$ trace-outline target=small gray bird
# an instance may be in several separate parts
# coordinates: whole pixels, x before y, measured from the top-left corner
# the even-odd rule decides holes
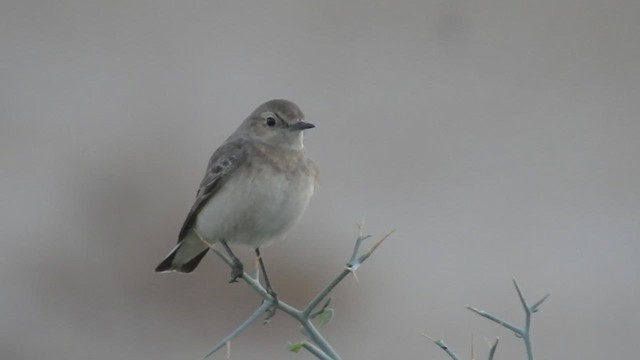
[[[195,269],[209,249],[205,241],[211,244],[220,243],[234,262],[231,282],[236,282],[243,274],[243,265],[229,248],[228,244],[244,244],[253,247],[259,259],[269,293],[275,296],[266,274],[260,253],[260,247],[282,237],[287,231],[303,215],[316,186],[317,170],[315,164],[305,154],[303,143],[303,130],[314,128],[313,124],[304,122],[304,116],[298,106],[288,100],[271,100],[259,106],[213,154],[209,161],[205,175],[198,190],[196,199],[180,231],[177,244],[155,270],[159,272],[174,271],[188,273]]]

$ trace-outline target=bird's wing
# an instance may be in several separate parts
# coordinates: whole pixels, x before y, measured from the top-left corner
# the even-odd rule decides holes
[[[215,194],[222,184],[238,167],[246,159],[246,141],[242,139],[236,139],[232,141],[228,141],[215,151],[210,159],[206,173],[201,183],[197,193],[196,199],[184,222],[179,234],[178,243],[185,237],[193,225],[199,211],[209,198]]]

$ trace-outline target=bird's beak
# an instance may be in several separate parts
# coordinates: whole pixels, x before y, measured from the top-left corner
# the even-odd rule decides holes
[[[315,126],[313,124],[301,121],[298,122],[290,125],[288,126],[289,130],[294,131],[298,130],[297,131],[314,128]]]

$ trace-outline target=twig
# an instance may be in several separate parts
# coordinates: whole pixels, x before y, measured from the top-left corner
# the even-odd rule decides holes
[[[496,339],[492,346],[491,346],[489,354],[488,360],[493,360],[497,347],[499,341],[499,337],[496,337]]]
[[[525,322],[524,327],[520,328],[499,318],[496,316],[483,310],[469,306],[465,307],[475,313],[496,323],[513,332],[518,337],[523,339],[527,354],[528,360],[534,360],[532,343],[531,342],[530,331],[532,314],[538,311],[542,304],[550,295],[548,294],[532,305],[529,305],[515,278],[513,278],[513,283],[525,313]],[[428,336],[423,334],[423,335],[431,340],[448,354],[453,360],[458,360],[457,355],[451,350],[446,345],[443,340],[437,340]],[[493,360],[499,342],[499,338],[497,338],[491,347],[488,359]],[[473,347],[473,337],[472,339],[472,345],[471,358],[475,358]]]
[[[534,360],[533,353],[533,349],[530,334],[531,318],[533,313],[537,312],[540,306],[549,296],[548,294],[534,304],[533,305],[529,305],[515,278],[513,278],[513,283],[525,313],[525,323],[523,327],[519,328],[485,311],[472,307],[467,306],[468,309],[483,317],[491,320],[515,333],[517,337],[523,338],[527,354],[528,360]]]
[[[362,228],[359,233],[352,255],[345,269],[341,272],[331,281],[301,310],[294,307],[279,299],[274,306],[274,300],[259,281],[259,271],[254,278],[244,272],[241,279],[257,292],[264,300],[261,306],[243,323],[230,334],[218,343],[213,348],[204,358],[208,358],[245,330],[264,313],[273,306],[295,319],[302,327],[304,334],[309,337],[310,342],[304,341],[301,346],[321,360],[341,360],[341,358],[322,335],[311,320],[328,306],[328,300],[320,311],[314,312],[314,310],[347,275],[354,272],[363,262],[367,260],[378,247],[384,241],[391,235],[393,231],[374,244],[366,253],[358,257],[359,250],[363,241],[371,236],[362,234]],[[196,232],[199,238],[219,257],[231,268],[234,263],[227,255],[215,248],[213,244],[206,241],[200,234]]]
[[[446,353],[454,360],[459,360],[459,357],[446,345],[442,339],[437,339],[433,338],[426,334],[422,335],[429,339],[442,349]]]
[[[314,345],[310,343],[305,341],[302,345],[305,349],[318,358],[324,360],[332,360],[332,358],[331,358]]]
[[[271,306],[271,302],[265,301],[251,316],[230,334],[213,347],[212,350],[203,357],[203,360],[207,358],[227,344],[242,332],[245,330],[265,312]]]
[[[507,322],[498,318],[491,314],[479,309],[470,306],[466,306],[466,308],[472,311],[481,316],[491,320],[501,325],[517,334],[518,336],[522,336],[522,330]]]

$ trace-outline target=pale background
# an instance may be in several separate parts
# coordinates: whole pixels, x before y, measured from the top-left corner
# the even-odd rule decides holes
[[[550,292],[551,296],[534,319],[533,338],[538,359],[633,359],[639,355],[640,241],[640,2],[634,0],[473,1],[469,0],[415,1],[51,1],[3,0],[0,11],[0,358],[11,360],[52,359],[198,359],[257,307],[260,300],[242,284],[227,285],[229,270],[211,255],[191,276],[156,274],[152,270],[173,245],[211,153],[257,105],[272,98],[283,97],[297,102],[317,128],[307,133],[306,146],[322,170],[322,185],[305,216],[287,239],[263,251],[280,297],[299,306],[341,269],[349,256],[359,220],[366,218],[368,231],[378,237],[392,229],[398,230],[360,270],[357,281],[349,277],[335,292],[336,318],[323,331],[344,359],[448,359],[443,352],[420,335],[424,332],[446,340],[465,359],[474,334],[478,359],[486,358],[486,339],[502,336],[496,359],[524,359],[521,343],[511,334],[463,309],[464,304],[482,307],[519,324],[523,318],[510,278],[515,275],[532,301]],[[311,355],[288,353],[285,342],[301,339],[296,325],[280,313],[269,326],[256,325],[233,343],[233,359],[311,359]],[[250,250],[237,250],[246,263],[252,263]]]

